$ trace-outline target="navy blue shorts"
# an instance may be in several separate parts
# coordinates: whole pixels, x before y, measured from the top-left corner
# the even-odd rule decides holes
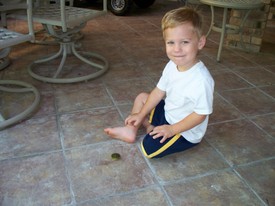
[[[168,138],[163,143],[159,143],[162,138],[163,137],[156,138],[158,139],[153,139],[151,135],[147,134],[141,143],[141,147],[144,154],[147,158],[158,158],[163,157],[170,154],[183,151],[188,149],[198,144],[198,143],[195,144],[188,141],[180,134],[176,134],[175,136]],[[166,124],[170,125],[169,124],[166,119],[164,113],[164,108],[165,102],[163,99],[150,114],[149,122],[154,126],[158,126]]]

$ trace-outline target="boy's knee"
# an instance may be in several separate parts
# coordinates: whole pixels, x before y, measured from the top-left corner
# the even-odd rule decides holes
[[[162,153],[157,151],[164,145],[160,143],[158,139],[153,139],[148,133],[144,138],[141,143],[141,148],[144,155],[146,157],[149,159],[156,158],[158,158],[162,156],[161,154]]]
[[[136,100],[139,101],[146,102],[147,98],[148,98],[149,94],[145,92],[140,93],[138,96],[137,94]]]

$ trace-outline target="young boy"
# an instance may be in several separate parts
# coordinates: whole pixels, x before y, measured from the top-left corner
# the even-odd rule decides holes
[[[137,96],[134,102],[131,115],[125,119],[125,127],[107,128],[104,131],[111,137],[130,143],[135,142],[138,129],[142,125],[146,128],[147,134],[144,138],[141,144],[144,155],[149,158],[159,158],[177,152],[183,151],[197,145],[202,139],[206,131],[208,121],[208,117],[212,112],[214,86],[214,82],[209,72],[203,63],[197,57],[199,51],[205,46],[206,38],[202,33],[202,20],[200,15],[191,8],[183,7],[171,11],[165,14],[162,20],[162,28],[166,49],[167,56],[170,60],[167,64],[157,85],[150,94],[142,93]]]

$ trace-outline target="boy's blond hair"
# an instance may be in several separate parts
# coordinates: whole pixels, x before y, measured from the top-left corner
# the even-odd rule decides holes
[[[191,8],[187,7],[181,7],[170,11],[165,14],[162,20],[162,28],[163,34],[165,30],[169,28],[173,28],[185,23],[190,23],[192,24],[196,32],[199,38],[200,37],[202,36],[202,18],[200,14],[195,10]]]

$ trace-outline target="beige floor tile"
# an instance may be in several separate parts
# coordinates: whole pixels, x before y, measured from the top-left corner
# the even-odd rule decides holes
[[[216,94],[214,97],[213,113],[210,115],[209,120],[209,124],[225,121],[237,119],[243,118],[242,114],[233,106],[224,100],[223,98]]]
[[[70,187],[68,181],[67,181],[63,156],[61,152],[55,153],[30,157],[19,159],[15,159],[11,161],[0,161],[0,192],[1,205],[44,205],[45,203],[51,205],[63,205],[71,203]]]
[[[256,123],[261,128],[269,134],[274,137],[275,137],[275,115],[273,112],[272,114],[268,114],[260,116],[255,116],[257,117],[252,118],[252,121]]]
[[[274,194],[275,186],[274,181],[275,183],[275,160],[270,160],[257,163],[241,167],[236,169],[240,174],[246,181],[250,187],[257,192],[263,201],[268,205],[274,205],[275,203],[275,199]]]
[[[266,134],[252,123],[246,120],[240,120],[236,121],[218,124],[209,126],[206,136],[207,141],[219,151],[225,158],[229,164],[234,165],[242,164],[255,161],[274,156],[275,152],[273,148],[274,148],[275,144],[275,140]]]
[[[220,92],[220,94],[238,109],[244,114],[248,116],[253,116],[267,113],[270,111],[275,111],[275,100],[267,96],[260,91],[256,89],[252,88],[253,89],[243,89],[235,91],[228,91]]]
[[[215,82],[215,91],[220,91],[234,89],[248,88],[253,86],[237,75],[230,71],[224,70],[218,70],[220,71],[216,71],[212,72],[213,77]]]
[[[225,206],[229,205],[244,206],[257,206],[262,204],[242,181],[231,171],[221,172],[207,176],[202,177],[171,185],[164,186],[174,206],[205,205],[216,205]]]
[[[76,146],[87,145],[104,141],[111,140],[104,132],[104,128],[110,127],[119,126],[124,124],[116,109],[112,108],[107,108],[105,109],[89,110],[75,113],[71,114],[65,114],[60,117],[60,128],[62,132],[62,136],[64,139],[64,144],[65,148],[75,147]]]
[[[97,144],[92,146],[88,146],[77,149],[66,151],[66,155],[68,160],[68,167],[72,181],[76,197],[76,201],[78,202],[98,197],[104,197],[142,188],[149,186],[155,183],[154,178],[150,170],[136,146],[132,144],[121,143],[117,141],[111,141],[107,143]],[[111,155],[114,153],[118,153],[122,156],[120,160],[112,160]]]
[[[81,204],[78,205],[83,206],[91,206],[89,205],[98,206],[102,206],[100,205],[109,206],[117,205],[122,206],[127,206],[131,205],[140,206],[148,205],[153,206],[168,206],[167,200],[165,199],[165,195],[160,188],[156,187],[148,187],[148,188],[141,190],[139,190],[122,195],[113,196],[100,199],[100,200],[93,201],[89,201],[85,203]]]
[[[273,85],[269,86],[260,87],[260,90],[264,91],[264,92],[274,98],[275,98],[275,86]]]
[[[0,132],[0,159],[14,158],[13,157],[29,155],[33,153],[39,153],[57,150],[60,150],[61,148],[58,129],[55,116],[44,116],[46,117],[26,120],[15,126],[6,129]]]
[[[253,68],[237,69],[236,72],[246,79],[251,83],[254,85],[258,86],[275,85],[275,74],[266,70],[262,68],[260,68],[256,67],[258,68]]]
[[[202,143],[197,146],[190,149],[186,151],[168,156],[160,159],[154,159],[150,160],[150,164],[151,164],[154,172],[160,181],[163,182],[174,181],[182,179],[187,179],[191,177],[198,176],[202,174],[209,173],[229,167],[229,165],[224,162],[219,154],[208,144],[203,140]]]
[[[73,89],[72,90],[70,86],[67,90],[65,89],[61,90],[61,89],[57,90],[55,96],[56,94],[56,100],[57,104],[58,112],[62,112],[61,113],[93,108],[100,107],[112,106],[112,102],[106,90],[103,86],[95,86],[93,85],[89,86],[89,84],[83,84],[83,85],[77,88]]]
[[[143,79],[127,81],[113,82],[107,83],[107,88],[110,92],[116,104],[120,104],[133,103],[134,100],[139,93],[144,92],[149,92],[156,86],[149,80],[151,79],[144,78]]]

